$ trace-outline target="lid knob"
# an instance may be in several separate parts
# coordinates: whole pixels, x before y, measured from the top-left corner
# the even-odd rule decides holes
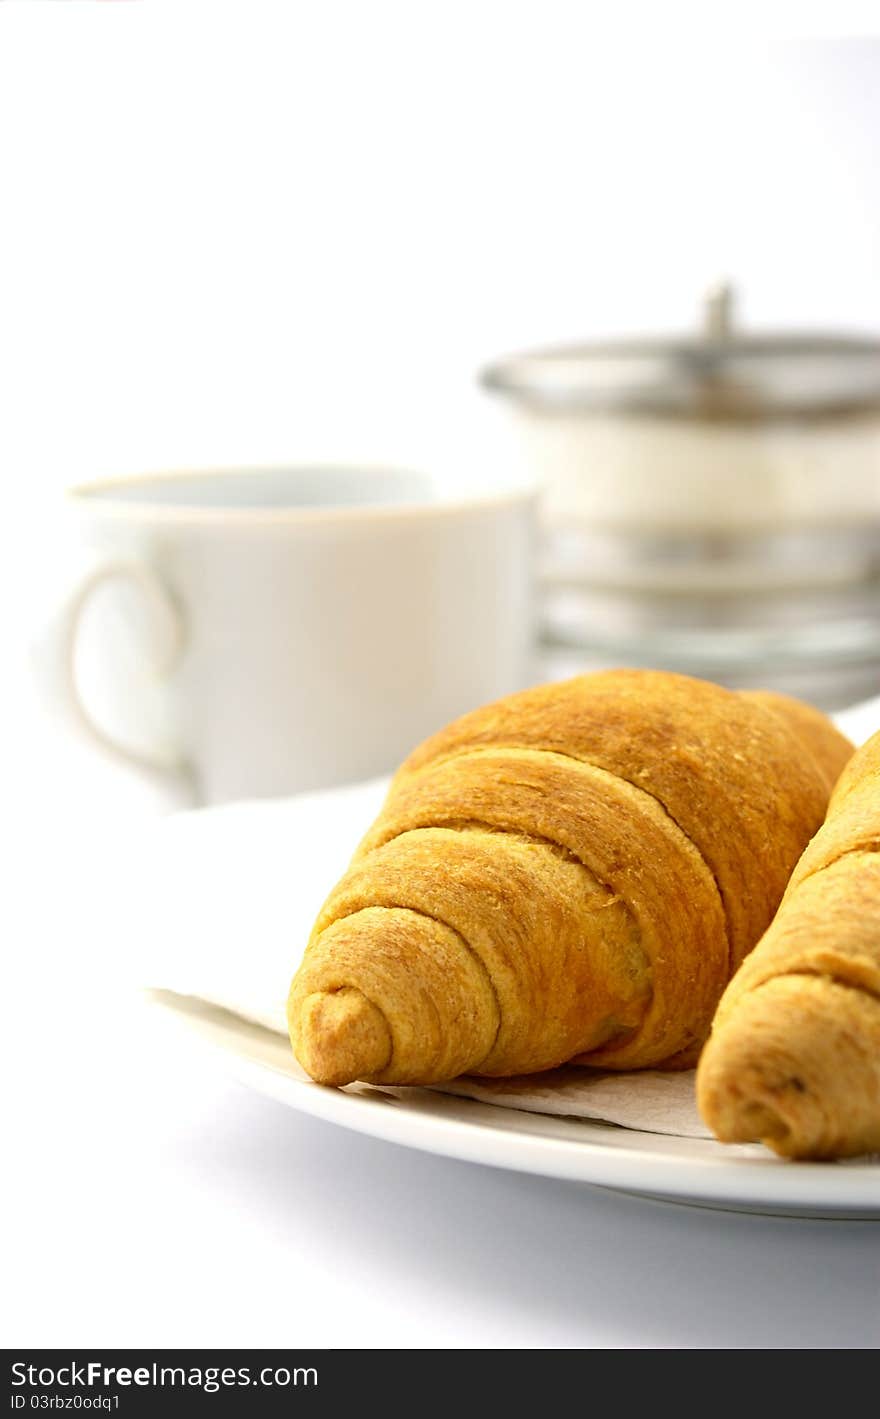
[[[711,286],[704,297],[703,306],[703,333],[708,340],[716,342],[726,341],[732,334],[734,306],[734,289],[730,281],[722,281]]]

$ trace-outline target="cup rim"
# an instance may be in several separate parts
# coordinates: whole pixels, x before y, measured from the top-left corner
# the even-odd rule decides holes
[[[389,473],[406,474],[430,480],[430,474],[401,465],[314,462],[304,463],[236,464],[137,472],[76,483],[65,490],[65,502],[80,509],[90,507],[101,516],[156,521],[165,523],[248,524],[308,523],[433,518],[487,509],[526,505],[538,497],[537,483],[523,479],[497,489],[488,488],[465,495],[459,494],[418,502],[353,503],[276,506],[209,506],[192,503],[168,504],[113,497],[114,490],[145,484],[169,483],[182,477],[211,479],[217,476],[306,472],[327,475],[354,473],[366,477]]]

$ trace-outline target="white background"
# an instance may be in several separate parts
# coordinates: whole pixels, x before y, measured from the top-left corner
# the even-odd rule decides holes
[[[480,361],[520,344],[627,329],[681,327],[694,318],[701,288],[723,273],[740,280],[749,323],[880,328],[880,190],[876,182],[880,41],[733,36],[713,5],[711,34],[696,7],[620,7],[617,36],[599,35],[590,4],[339,4],[154,3],[4,5],[0,11],[0,458],[4,483],[4,610],[17,645],[31,640],[63,581],[51,521],[61,487],[77,478],[157,466],[320,456],[461,467],[492,456],[486,413],[471,380]],[[155,798],[78,751],[40,717],[19,668],[9,671],[6,795],[11,898],[19,913],[5,934],[7,1080],[12,1084],[11,1165],[6,1171],[12,1308],[6,1343],[705,1346],[874,1345],[880,1311],[877,1227],[867,1224],[782,1222],[694,1212],[432,1160],[343,1134],[152,1056],[124,1014],[109,1024],[103,994],[110,967],[94,924],[118,858],[129,858]],[[123,956],[133,899],[119,907],[114,945]]]
[[[755,324],[880,327],[880,192],[876,181],[880,40],[794,41],[732,35],[715,5],[708,33],[699,6],[664,5],[661,25],[648,7],[618,6],[620,34],[603,35],[591,3],[315,3],[4,5],[0,51],[0,133],[2,137],[2,432],[17,485],[55,491],[71,478],[208,460],[331,456],[429,461],[471,457],[472,374],[481,361],[523,344],[625,330],[685,328],[695,317],[703,288],[722,274],[742,283],[744,319]]]

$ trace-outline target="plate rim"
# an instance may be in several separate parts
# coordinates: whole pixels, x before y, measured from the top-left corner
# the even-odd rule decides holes
[[[695,1149],[693,1156],[663,1152],[656,1142],[667,1136],[586,1119],[554,1117],[554,1125],[567,1123],[582,1130],[584,1137],[559,1137],[532,1125],[529,1129],[510,1127],[510,1117],[538,1121],[549,1116],[499,1106],[451,1094],[419,1090],[420,1108],[408,1108],[406,1099],[383,1089],[330,1088],[300,1078],[261,1057],[257,1046],[277,1046],[282,1038],[276,1031],[204,1001],[164,991],[147,992],[147,1001],[177,1027],[182,1039],[210,1050],[241,1083],[305,1114],[393,1144],[477,1164],[590,1185],[685,1205],[829,1220],[880,1220],[880,1163],[795,1162],[779,1158],[755,1145],[723,1145],[707,1139],[675,1139]],[[590,1130],[614,1132],[616,1145],[590,1135]],[[651,1170],[652,1178],[639,1178],[639,1166]],[[654,1149],[644,1147],[643,1140],[654,1142]],[[376,1107],[378,1100],[396,1107]]]

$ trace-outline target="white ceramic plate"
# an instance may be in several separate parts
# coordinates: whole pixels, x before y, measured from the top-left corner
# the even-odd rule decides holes
[[[286,1041],[278,1035],[224,1011],[167,992],[152,995],[162,1019],[192,1044],[209,1051],[241,1082],[297,1110],[389,1142],[471,1162],[595,1185],[680,1203],[727,1210],[822,1218],[880,1219],[880,1163],[875,1159],[832,1164],[791,1163],[778,1159],[759,1146],[723,1146],[712,1141],[664,1136],[591,1121],[531,1114],[419,1089],[407,1090],[404,1098],[371,1086],[354,1085],[342,1090],[324,1088],[300,1077]]]

